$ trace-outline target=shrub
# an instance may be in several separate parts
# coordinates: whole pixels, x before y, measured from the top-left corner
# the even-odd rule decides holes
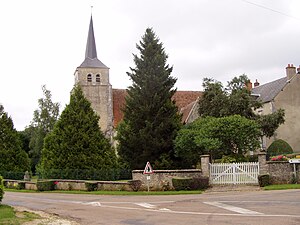
[[[55,189],[55,182],[51,180],[47,181],[38,181],[36,185],[37,185],[37,190],[40,191],[50,191]]]
[[[277,139],[279,140],[276,140],[268,147],[267,152],[267,156],[270,157],[278,155],[282,155],[289,154],[293,153],[293,150],[291,146],[285,141],[281,139]]]
[[[85,186],[88,192],[89,191],[93,191],[97,190],[98,183],[96,182],[85,182]]]
[[[24,176],[24,172],[9,171],[5,171],[1,170],[0,172],[1,176],[5,179],[20,180],[22,180]]]
[[[196,190],[205,189],[209,187],[209,179],[206,177],[201,177],[199,178],[173,178],[172,180],[173,186],[175,189],[176,190]]]
[[[23,189],[25,189],[25,183],[27,182],[19,181],[17,187],[16,188],[20,190]]]
[[[142,184],[143,183],[139,180],[130,180],[129,183],[133,191],[138,191],[140,188]]]
[[[3,179],[1,175],[0,178],[0,203],[2,201],[4,194],[4,190]]]
[[[209,178],[207,177],[200,177],[198,178],[193,178],[190,185],[191,190],[203,190],[208,188],[209,186]]]
[[[175,190],[179,191],[180,190],[190,190],[190,185],[192,178],[173,178],[172,180],[173,186],[175,189]]]
[[[260,187],[264,187],[270,185],[270,175],[268,174],[262,174],[264,175],[259,175],[258,177],[259,185]]]

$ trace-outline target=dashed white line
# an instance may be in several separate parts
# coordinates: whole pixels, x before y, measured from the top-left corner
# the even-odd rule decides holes
[[[243,208],[238,207],[230,205],[215,201],[216,202],[203,202],[203,203],[214,206],[225,209],[231,211],[236,212],[241,214],[258,215],[262,215],[263,213],[258,212],[250,210]]]
[[[137,205],[147,208],[152,209],[156,208],[156,206],[148,203],[134,203]]]
[[[97,206],[101,206],[101,203],[99,202],[86,202],[88,203],[83,203],[81,204],[88,205]]]

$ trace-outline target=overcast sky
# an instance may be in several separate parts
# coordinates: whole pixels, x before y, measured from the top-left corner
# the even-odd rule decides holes
[[[300,61],[300,0],[187,0],[183,1],[165,0],[99,0],[95,1],[79,0],[53,0],[49,1],[37,0],[9,0],[0,2],[0,26],[1,30],[0,41],[0,101],[4,106],[5,110],[13,119],[15,127],[20,130],[29,125],[33,117],[33,111],[38,108],[37,100],[43,96],[41,88],[43,84],[51,91],[55,102],[61,102],[61,112],[69,101],[70,91],[74,84],[74,74],[76,67],[80,65],[84,59],[87,36],[92,4],[95,36],[99,59],[110,68],[110,82],[114,88],[125,88],[132,85],[126,73],[130,67],[134,67],[132,53],[137,53],[136,43],[140,41],[147,27],[152,27],[164,45],[166,53],[169,55],[168,64],[175,66],[172,75],[178,79],[176,85],[179,90],[202,90],[202,81],[204,77],[210,77],[225,83],[235,77],[245,73],[254,82],[256,78],[262,84],[285,76],[285,68],[290,62],[299,67]]]

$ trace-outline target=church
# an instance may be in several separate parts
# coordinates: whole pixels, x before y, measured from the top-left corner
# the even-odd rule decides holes
[[[92,15],[91,15],[86,46],[85,58],[81,65],[77,67],[75,73],[74,72],[75,84],[80,86],[85,96],[91,103],[92,107],[100,117],[99,124],[100,128],[107,138],[112,139],[114,135],[114,130],[123,117],[122,108],[125,103],[126,89],[114,89],[110,83],[109,78],[109,67],[107,66],[97,58],[96,42],[95,40]],[[199,91],[177,91],[173,97],[179,110],[182,115],[182,123],[190,123],[198,115],[193,115],[198,110],[195,110],[197,100],[203,93]]]

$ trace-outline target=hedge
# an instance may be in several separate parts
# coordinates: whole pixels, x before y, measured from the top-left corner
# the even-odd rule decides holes
[[[268,174],[262,174],[264,175],[259,175],[258,177],[259,185],[260,187],[264,187],[270,185],[270,175]]]
[[[3,179],[1,175],[0,178],[0,203],[2,201],[4,194],[4,190]]]
[[[267,157],[271,157],[273,156],[289,154],[293,153],[293,150],[291,146],[285,141],[281,139],[277,139],[268,147],[267,152]]]
[[[37,185],[37,190],[40,191],[50,191],[55,189],[55,182],[51,180],[47,181],[38,181],[36,185]]]
[[[85,186],[88,192],[89,191],[96,191],[98,187],[98,182],[85,182]]]
[[[207,189],[209,186],[209,178],[207,177],[201,177],[199,178],[173,178],[172,180],[173,186],[175,189],[176,190],[200,190]]]

